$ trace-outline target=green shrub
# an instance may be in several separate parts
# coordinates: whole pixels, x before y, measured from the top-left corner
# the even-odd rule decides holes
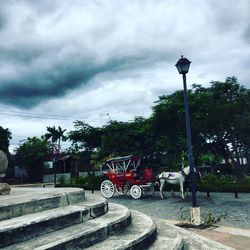
[[[212,213],[214,212],[208,211],[204,214],[201,217],[202,222],[199,226],[193,225],[193,221],[191,219],[189,210],[188,210],[182,206],[180,209],[179,214],[179,219],[181,222],[182,223],[176,225],[183,227],[197,227],[201,229],[207,228],[213,226],[218,223],[223,219],[226,219],[228,215],[227,213],[219,214],[220,215]]]
[[[105,178],[105,176],[96,176],[92,174],[88,176],[82,176],[73,178],[68,182],[63,181],[59,181],[59,184],[57,184],[57,187],[77,187],[82,188],[86,190],[99,190],[102,182]]]
[[[211,211],[207,211],[207,213],[202,217],[203,221],[203,225],[206,227],[214,226],[215,224],[219,223],[222,219],[226,219],[227,215],[228,217],[227,213],[225,213],[218,215],[214,215]]]
[[[243,182],[238,182],[234,176],[230,175],[222,175],[218,176],[218,175],[209,174],[207,175],[206,175],[202,183],[199,183],[198,186],[199,191],[203,191],[220,192],[250,192],[250,178],[248,177],[247,176]]]
[[[84,176],[78,176],[80,177],[75,177],[70,180],[70,184],[73,185],[84,185],[86,182],[86,177]]]
[[[245,181],[245,183],[250,185],[250,176],[245,176],[244,183]]]
[[[60,185],[62,185],[66,184],[66,180],[64,176],[62,176],[58,178],[58,181]]]
[[[203,179],[204,184],[209,185],[207,184],[212,185],[218,185],[219,183],[219,181],[218,176],[211,174],[207,174],[204,179],[204,181]]]

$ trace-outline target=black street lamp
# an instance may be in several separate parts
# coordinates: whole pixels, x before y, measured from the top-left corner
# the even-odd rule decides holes
[[[189,108],[187,91],[186,78],[186,74],[188,73],[191,62],[187,59],[182,56],[181,57],[175,65],[180,75],[181,73],[183,77],[184,97],[185,114],[186,124],[187,141],[188,147],[188,160],[190,168],[191,189],[192,195],[192,207],[197,207],[196,190],[195,181],[194,170],[194,166],[192,149],[191,134],[190,123]]]

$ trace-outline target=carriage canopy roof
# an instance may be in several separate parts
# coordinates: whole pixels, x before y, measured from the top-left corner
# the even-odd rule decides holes
[[[130,160],[135,161],[140,161],[141,159],[141,157],[139,156],[133,155],[129,155],[127,156],[117,157],[111,158],[106,161],[106,163],[113,163],[126,161]]]
[[[136,170],[138,166],[139,166],[141,161],[141,157],[140,156],[132,155],[127,155],[129,156],[116,157],[108,159],[102,166],[101,169],[103,172],[105,169],[109,169],[109,170],[114,173],[118,172],[122,172],[130,170]]]

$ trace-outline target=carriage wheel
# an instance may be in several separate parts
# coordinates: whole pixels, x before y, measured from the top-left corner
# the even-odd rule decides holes
[[[155,191],[154,186],[150,186],[150,187],[144,190],[145,194],[149,196],[152,196],[153,195]]]
[[[139,199],[142,195],[142,191],[141,187],[137,185],[133,185],[130,190],[130,192],[131,196],[135,199]]]
[[[104,180],[101,185],[100,192],[101,190],[102,195],[106,198],[110,198],[114,195],[115,191],[115,188],[113,183],[109,180]]]
[[[123,187],[121,186],[116,186],[116,192],[120,195],[124,195],[128,192],[129,188],[128,185],[124,185]]]

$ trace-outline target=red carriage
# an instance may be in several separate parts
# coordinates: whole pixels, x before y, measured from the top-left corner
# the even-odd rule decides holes
[[[135,199],[139,199],[143,194],[148,195],[152,195],[154,192],[154,185],[156,184],[154,181],[154,176],[152,168],[144,167],[144,169],[141,165],[141,157],[132,155],[127,156],[112,158],[108,160],[104,164],[101,169],[108,178],[108,179],[103,181],[101,185],[101,191],[102,195],[106,198],[111,198],[114,194],[116,192],[121,195],[125,195],[129,190],[131,195]]]

